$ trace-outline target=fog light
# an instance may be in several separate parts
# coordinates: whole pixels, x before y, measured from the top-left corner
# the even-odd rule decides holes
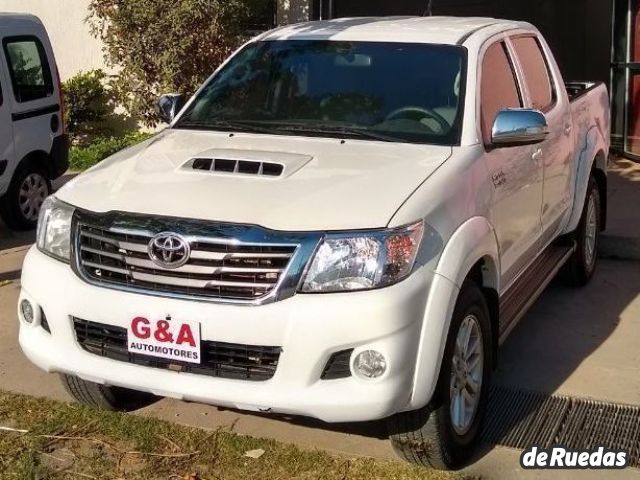
[[[20,302],[20,307],[23,318],[29,324],[33,323],[35,316],[33,306],[28,300],[24,299]]]
[[[359,376],[369,379],[374,379],[383,375],[387,368],[387,363],[385,357],[379,352],[371,350],[361,352],[357,355],[354,361],[354,368]]]

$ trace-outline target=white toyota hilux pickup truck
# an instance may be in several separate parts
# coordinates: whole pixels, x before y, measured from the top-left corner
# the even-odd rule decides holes
[[[37,242],[25,259],[19,303],[20,343],[28,358],[45,371],[60,373],[68,392],[82,402],[108,408],[132,408],[150,394],[245,410],[309,416],[329,422],[355,422],[389,418],[390,436],[396,450],[408,460],[439,468],[455,468],[466,463],[479,436],[499,346],[558,271],[575,286],[587,283],[595,271],[599,233],[605,226],[609,112],[606,87],[596,83],[565,84],[547,43],[531,24],[492,19],[427,17],[348,19],[288,26],[262,34],[238,50],[186,104],[179,95],[163,96],[158,106],[171,125],[151,139],[117,154],[73,180],[46,201],[40,218]]]

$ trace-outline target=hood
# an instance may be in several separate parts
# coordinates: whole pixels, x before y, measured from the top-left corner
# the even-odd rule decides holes
[[[298,231],[363,229],[385,227],[402,204],[452,153],[451,147],[336,139],[230,133],[168,129],[147,141],[114,155],[71,181],[56,194],[58,198],[77,207],[96,212],[117,211],[257,225],[276,230]],[[284,166],[279,176],[257,175],[194,169],[194,158],[219,158],[247,162],[262,162]]]

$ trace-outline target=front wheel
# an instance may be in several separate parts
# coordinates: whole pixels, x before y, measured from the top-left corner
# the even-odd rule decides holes
[[[51,183],[45,171],[33,161],[24,161],[17,167],[7,192],[0,200],[0,215],[10,229],[22,231],[31,230],[36,227],[40,210],[44,201],[51,193]]]
[[[576,250],[563,269],[561,277],[565,283],[571,286],[581,287],[588,284],[596,271],[601,225],[601,208],[602,203],[597,182],[594,177],[590,177],[586,198],[580,223],[577,229],[572,236],[577,246]]]
[[[493,345],[489,313],[485,298],[479,288],[472,282],[466,281],[462,288],[457,302],[448,336],[436,393],[431,403],[420,410],[396,414],[388,420],[391,441],[395,451],[405,460],[424,466],[443,470],[458,469],[468,462],[479,439],[487,405],[493,359]]]
[[[139,409],[149,405],[157,399],[153,395],[123,388],[103,385],[87,381],[71,375],[61,374],[61,381],[66,391],[78,402],[92,407],[97,408],[114,411],[131,411]]]

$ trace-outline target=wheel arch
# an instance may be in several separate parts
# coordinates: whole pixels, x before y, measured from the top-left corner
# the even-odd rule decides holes
[[[607,169],[607,156],[603,150],[599,150],[595,157],[591,171],[591,173],[594,177],[597,183],[600,194],[601,206],[601,232],[606,230],[608,215],[608,192]]]
[[[598,128],[594,125],[586,134],[585,146],[579,156],[576,168],[573,207],[571,215],[563,234],[569,234],[575,231],[579,224],[581,218],[586,197],[589,179],[592,174],[594,175],[598,184],[600,190],[602,203],[602,216],[601,220],[602,228],[606,228],[607,214],[607,160],[608,144],[606,139],[604,139]]]
[[[50,157],[48,153],[42,150],[34,150],[25,155],[18,163],[14,172],[18,170],[21,166],[27,163],[32,163],[42,168],[47,175],[47,178],[50,180],[52,176],[51,167],[51,163],[49,160]]]
[[[467,279],[472,279],[480,288],[488,303],[494,341],[493,359],[496,359],[499,318],[498,294],[500,287],[500,268],[498,246],[495,232],[488,219],[481,217],[474,217],[463,224],[452,236],[444,249],[435,271],[434,277],[430,287],[423,321],[414,377],[413,390],[407,410],[416,410],[428,404],[436,390],[443,357],[452,317],[461,287]]]

